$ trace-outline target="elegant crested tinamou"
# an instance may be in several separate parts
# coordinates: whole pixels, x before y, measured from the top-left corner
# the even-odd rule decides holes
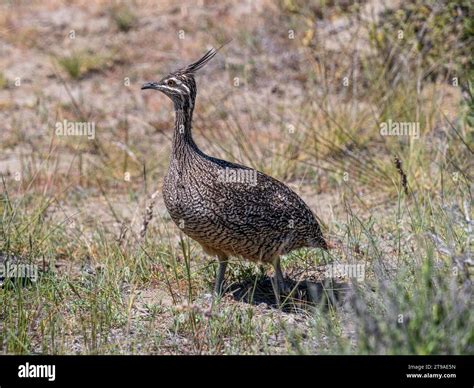
[[[209,156],[199,149],[192,137],[192,119],[196,95],[195,74],[215,56],[218,50],[212,49],[195,62],[166,76],[159,81],[145,83],[141,89],[153,89],[162,92],[173,101],[175,113],[175,123],[169,167],[164,180],[163,191],[164,202],[172,219],[185,234],[199,243],[208,254],[217,256],[219,260],[219,267],[215,285],[215,293],[220,294],[223,290],[223,280],[229,257],[234,256],[253,261],[273,264],[277,276],[273,281],[274,290],[278,301],[281,289],[286,289],[280,265],[280,256],[298,248],[309,247],[328,248],[317,220],[311,210],[299,196],[283,183],[263,173],[248,167]]]

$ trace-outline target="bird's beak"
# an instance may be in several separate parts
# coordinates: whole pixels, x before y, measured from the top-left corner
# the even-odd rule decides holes
[[[143,84],[141,88],[142,90],[147,89],[154,89],[159,90],[159,84],[156,82],[148,82],[144,84]]]

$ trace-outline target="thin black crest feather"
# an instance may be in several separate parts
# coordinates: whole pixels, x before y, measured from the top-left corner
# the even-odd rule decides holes
[[[180,73],[184,74],[188,73],[192,73],[192,74],[199,70],[207,64],[218,52],[221,48],[230,42],[230,40],[229,40],[216,49],[212,48],[207,52],[199,59],[193,63],[177,71]]]

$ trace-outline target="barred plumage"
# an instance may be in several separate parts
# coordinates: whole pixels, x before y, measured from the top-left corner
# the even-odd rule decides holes
[[[220,264],[215,286],[216,294],[221,292],[228,257],[236,256],[247,260],[273,263],[276,272],[275,291],[278,299],[280,289],[285,286],[283,275],[280,268],[280,256],[298,248],[311,247],[327,248],[318,223],[311,210],[298,195],[284,184],[273,178],[248,167],[218,159],[204,154],[192,140],[192,117],[196,93],[194,74],[214,57],[218,50],[211,49],[202,58],[188,66],[167,76],[158,82],[150,82],[143,85],[142,89],[156,89],[167,95],[174,102],[175,116],[175,124],[169,168],[164,181],[163,194],[165,205],[172,219],[184,233],[201,244],[206,252],[219,258]]]

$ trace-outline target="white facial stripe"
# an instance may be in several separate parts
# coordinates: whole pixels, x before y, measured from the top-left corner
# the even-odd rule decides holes
[[[160,85],[160,87],[169,91],[174,92],[175,90],[175,89],[168,87],[164,85]]]
[[[164,89],[165,89],[171,92],[172,93],[178,93],[182,95],[186,93],[185,92],[178,88],[169,87],[165,85],[161,85],[161,88]]]
[[[185,93],[190,94],[190,90],[188,86],[186,85],[180,80],[174,77],[169,77],[161,86],[162,88],[167,90],[171,92],[178,93],[182,95],[187,94]],[[174,81],[176,85],[177,86],[182,86],[186,91],[186,92],[180,88],[179,87],[170,87],[165,84],[170,80]]]
[[[173,77],[171,78],[169,78],[169,80],[173,80],[177,85],[181,85],[182,83],[181,81]]]

